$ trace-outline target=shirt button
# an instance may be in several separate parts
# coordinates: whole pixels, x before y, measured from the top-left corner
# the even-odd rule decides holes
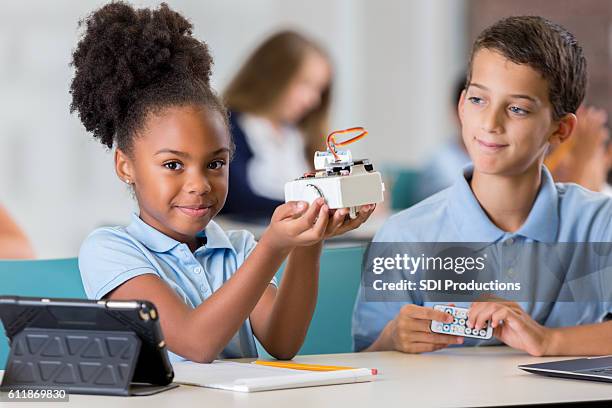
[[[513,268],[509,268],[506,273],[507,276],[511,278],[515,276],[515,272]]]
[[[512,238],[510,238],[506,240],[505,243],[507,245],[512,245],[514,243],[514,239]]]
[[[202,268],[198,266],[199,267],[195,267],[193,270],[194,273],[198,274],[202,272]]]

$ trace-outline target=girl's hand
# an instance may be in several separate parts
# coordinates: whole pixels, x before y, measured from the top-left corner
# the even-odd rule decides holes
[[[298,246],[309,246],[321,241],[324,238],[328,222],[330,218],[328,214],[329,208],[322,198],[318,198],[310,206],[305,202],[291,202],[283,204],[276,208],[271,219],[270,225],[260,239],[260,243],[263,242],[278,250],[289,251]]]
[[[534,356],[542,356],[548,354],[548,350],[550,346],[553,333],[553,330],[540,325],[515,302],[474,302],[470,308],[467,326],[478,330],[485,327],[487,321],[490,321],[494,331],[494,335],[503,342],[511,347],[525,351]]]
[[[329,210],[329,221],[326,229],[324,238],[328,238],[340,235],[357,228],[365,222],[370,216],[376,207],[376,204],[367,205],[361,206],[358,211],[358,215],[355,219],[351,219],[347,216],[349,212],[348,208],[333,210]]]

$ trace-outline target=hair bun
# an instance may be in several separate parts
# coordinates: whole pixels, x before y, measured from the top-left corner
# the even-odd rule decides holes
[[[124,2],[115,2],[104,6],[79,23],[85,26],[84,34],[73,54],[72,64],[76,71],[70,90],[72,95],[71,112],[77,111],[85,128],[108,147],[112,147],[116,133],[141,96],[150,88],[172,83],[186,76],[209,87],[212,64],[212,59],[205,43],[192,37],[192,24],[164,3],[157,9],[135,9]]]

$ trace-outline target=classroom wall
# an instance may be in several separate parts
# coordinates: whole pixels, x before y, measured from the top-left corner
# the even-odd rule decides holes
[[[208,42],[215,59],[213,84],[219,91],[226,84],[250,50],[268,34],[279,28],[293,27],[313,36],[329,50],[335,63],[336,79],[332,125],[337,128],[363,125],[371,134],[353,149],[354,155],[369,157],[379,166],[394,163],[417,167],[436,146],[453,132],[447,111],[450,84],[465,62],[465,20],[464,1],[426,0],[376,2],[365,0],[311,0],[307,2],[280,0],[168,0],[169,5],[188,16],[194,22],[196,35]],[[30,236],[40,257],[75,257],[80,244],[87,234],[100,225],[127,223],[134,204],[127,189],[114,175],[111,153],[85,133],[77,117],[69,113],[70,56],[78,40],[77,21],[105,1],[27,0],[3,3],[0,24],[0,199]],[[136,5],[154,5],[158,2],[138,1]]]

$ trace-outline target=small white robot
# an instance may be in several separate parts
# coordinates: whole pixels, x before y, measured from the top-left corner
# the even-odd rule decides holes
[[[349,150],[337,150],[337,147],[341,147],[356,141],[366,136],[368,131],[360,127],[332,132],[327,138],[327,152],[315,152],[314,161],[315,171],[285,184],[285,201],[305,201],[310,204],[318,198],[323,197],[330,209],[349,208],[349,215],[353,220],[357,215],[357,210],[359,206],[383,202],[384,184],[380,173],[374,170],[370,161],[366,159],[353,161],[352,156]],[[359,131],[362,131],[358,135],[346,141],[339,143],[335,140],[335,135]]]

